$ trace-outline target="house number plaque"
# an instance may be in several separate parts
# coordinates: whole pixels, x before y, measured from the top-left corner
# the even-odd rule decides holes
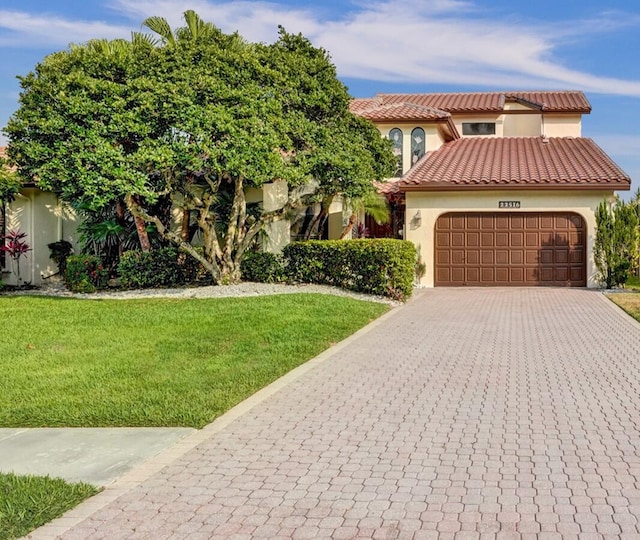
[[[521,206],[521,201],[499,201],[498,204],[498,208],[504,208],[519,209]]]

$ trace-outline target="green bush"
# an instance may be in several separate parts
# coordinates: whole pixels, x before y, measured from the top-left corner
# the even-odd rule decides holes
[[[168,247],[153,250],[149,252],[133,251],[126,252],[121,256],[118,269],[122,285],[127,288],[145,288],[174,287],[196,282],[203,284],[211,281],[211,276],[196,259],[189,255],[181,252],[176,247]]]
[[[282,258],[272,253],[266,252],[247,252],[241,264],[241,272],[243,280],[248,281],[267,283],[276,283],[285,281],[286,277],[283,265]]]
[[[108,272],[104,267],[100,259],[93,255],[78,255],[67,257],[64,277],[67,288],[73,292],[88,293],[94,292],[98,289],[105,288],[108,280]]]
[[[409,241],[389,239],[362,239],[345,241],[336,240],[295,242],[286,246],[283,253],[287,275],[294,281],[332,285],[359,292],[388,296],[396,299],[405,300],[412,295],[415,268],[416,252],[414,245]]]
[[[125,288],[140,288],[171,287],[183,284],[184,280],[183,272],[178,262],[178,249],[171,247],[167,247],[146,252],[138,251],[128,251],[122,254],[118,267],[121,283]]]

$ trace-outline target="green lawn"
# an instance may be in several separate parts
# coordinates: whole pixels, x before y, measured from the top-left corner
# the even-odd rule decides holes
[[[86,300],[40,297],[0,297],[0,319],[3,323],[0,344],[0,427],[106,426],[182,426],[201,427],[264,386],[352,333],[389,309],[386,305],[327,295],[293,294],[246,298],[194,299]]]
[[[636,292],[630,293],[617,293],[609,294],[608,298],[637,320],[640,321],[640,293]]]
[[[32,530],[56,518],[88,497],[98,492],[96,488],[86,484],[69,484],[60,479],[53,479],[48,477],[20,476],[0,473],[0,540],[22,537]]]

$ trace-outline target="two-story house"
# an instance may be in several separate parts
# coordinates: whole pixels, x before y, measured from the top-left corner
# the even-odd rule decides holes
[[[392,140],[398,161],[397,177],[382,187],[381,191],[405,197],[404,237],[419,246],[427,269],[423,283],[427,286],[598,286],[593,250],[596,229],[595,210],[601,201],[613,199],[615,190],[630,190],[630,178],[590,139],[581,137],[581,115],[590,113],[591,107],[583,93],[578,91],[414,94],[379,94],[375,98],[353,99],[351,111],[376,123],[382,135]]]

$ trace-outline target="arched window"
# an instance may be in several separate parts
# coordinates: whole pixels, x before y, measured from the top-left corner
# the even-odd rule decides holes
[[[418,127],[412,130],[411,137],[411,166],[415,165],[425,154],[425,133],[424,129]]]
[[[397,177],[401,177],[403,172],[403,132],[398,128],[393,128],[389,133],[389,137],[393,144],[393,152],[396,157],[397,161],[397,167],[394,176]]]

